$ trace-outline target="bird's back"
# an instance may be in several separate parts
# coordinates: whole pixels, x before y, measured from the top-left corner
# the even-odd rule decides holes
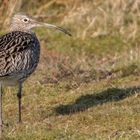
[[[0,81],[3,81],[10,78],[11,80],[14,79],[18,81],[24,81],[35,69],[36,68],[39,61],[40,51],[40,47],[39,42],[35,35],[36,34],[25,33],[27,32],[16,31],[12,31],[14,32],[7,33],[7,34],[0,37]]]

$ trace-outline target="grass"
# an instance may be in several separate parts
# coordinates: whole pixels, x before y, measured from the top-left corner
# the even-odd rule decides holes
[[[140,126],[139,97],[140,90],[139,85],[140,81],[139,74],[139,63],[134,59],[132,53],[132,61],[130,56],[125,57],[119,57],[120,55],[124,56],[128,51],[128,47],[123,47],[125,43],[119,37],[105,37],[82,41],[82,40],[77,41],[72,38],[63,37],[57,34],[49,38],[48,48],[45,48],[46,44],[44,44],[45,36],[41,31],[37,31],[41,40],[42,48],[42,55],[40,64],[37,70],[24,85],[22,105],[23,124],[17,124],[17,108],[16,89],[10,88],[6,89],[3,97],[4,127],[3,137],[7,140],[26,140],[28,139],[33,140],[37,139],[52,140],[73,140],[112,139],[118,139],[122,140],[127,139],[140,139]],[[113,58],[116,53],[118,55],[116,59]],[[59,40],[60,38],[63,42]]]
[[[22,105],[23,124],[17,124],[17,109],[16,88],[4,88],[3,105],[4,126],[3,133],[3,139],[10,140],[96,140],[102,140],[106,139],[113,140],[135,140],[140,139],[140,109],[139,105],[140,97],[140,85],[139,70],[140,72],[139,27],[139,2],[135,1],[129,2],[126,0],[122,1],[118,0],[115,2],[112,0],[105,1],[97,0],[80,0],[76,3],[72,0],[67,3],[65,0],[49,1],[47,4],[44,0],[31,3],[29,0],[26,4],[24,0],[20,11],[26,11],[39,17],[40,20],[61,25],[68,29],[72,32],[73,36],[69,37],[57,32],[51,30],[39,29],[35,30],[40,41],[41,45],[41,59],[38,67],[34,74],[24,83]],[[1,19],[5,19],[5,16],[2,16],[6,8],[6,6],[1,8]],[[49,18],[41,18],[42,14],[48,17]],[[2,34],[6,31],[2,30],[0,34]],[[29,7],[33,4],[33,8]]]
[[[139,103],[140,95],[139,97],[140,90],[139,85],[140,81],[139,74],[139,64],[135,58],[135,54],[129,53],[128,48],[123,46],[126,44],[119,38],[111,36],[82,41],[80,38],[77,42],[74,38],[61,37],[63,36],[54,33],[54,37],[49,37],[50,41],[46,44],[44,32],[39,30],[37,32],[39,37],[40,37],[42,49],[41,61],[37,70],[25,83],[23,91],[22,107],[23,123],[21,124],[17,124],[17,108],[16,89],[12,88],[6,88],[3,97],[4,127],[3,138],[7,140],[33,140],[38,139],[43,140],[82,140],[117,139],[121,140],[136,139],[140,139],[140,120]],[[48,44],[48,48],[44,47]],[[63,42],[59,40],[60,38]]]
[[[52,84],[48,85],[44,85],[37,83],[33,85],[31,83],[27,82],[24,87],[23,104],[22,112],[23,116],[23,124],[17,124],[17,106],[16,95],[11,92],[15,92],[14,88],[12,91],[8,89],[5,91],[3,108],[4,112],[4,120],[5,124],[4,129],[4,139],[18,139],[22,140],[27,139],[43,139],[47,140],[62,139],[80,139],[78,140],[91,139],[139,139],[140,137],[139,129],[140,123],[139,116],[140,118],[139,105],[139,94],[140,90],[139,86],[140,78],[133,76],[128,76],[128,77],[109,80],[103,80],[98,82],[84,83],[77,88],[68,89],[70,88],[66,87],[71,83],[65,82],[67,83],[62,82],[56,85]]]

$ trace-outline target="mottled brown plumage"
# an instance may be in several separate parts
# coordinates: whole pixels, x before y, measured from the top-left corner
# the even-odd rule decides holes
[[[35,20],[26,14],[19,13],[15,15],[14,15],[11,21],[10,32],[0,37],[0,94],[2,94],[2,90],[1,90],[3,85],[18,85],[19,89],[17,94],[19,103],[19,122],[21,122],[21,104],[22,88],[22,84],[28,76],[32,74],[36,68],[39,61],[40,51],[40,45],[35,33],[33,33],[31,29],[37,27],[44,27],[53,28],[61,31],[71,36],[69,32],[62,28],[57,26],[46,23],[41,23]],[[2,129],[2,108],[1,103],[2,105],[1,97],[0,100],[0,132]]]
[[[40,48],[39,42],[35,34],[30,34],[25,32],[17,31],[13,31],[1,37],[0,38],[0,81],[2,78],[2,83],[6,85],[15,84],[17,84],[17,82],[22,82],[34,71],[37,66],[38,62],[39,62]],[[11,83],[10,84],[9,79],[13,79],[15,80]]]

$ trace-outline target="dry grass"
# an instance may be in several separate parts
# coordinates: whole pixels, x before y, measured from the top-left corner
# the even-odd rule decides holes
[[[113,35],[117,33],[121,35],[124,39],[128,39],[133,38],[134,40],[138,33],[139,29],[139,21],[138,17],[139,17],[140,6],[140,2],[138,1],[117,0],[114,2],[113,0],[97,1],[94,0],[92,1],[80,3],[76,6],[73,6],[73,9],[69,11],[68,15],[64,17],[62,23],[70,24],[75,25],[76,29],[77,27],[77,32],[76,36],[85,39],[88,37],[96,37],[101,36],[108,35],[112,34]]]
[[[59,7],[64,9],[59,11],[53,12],[52,12],[51,16],[58,19],[58,21],[60,17],[62,24],[74,25],[74,29],[76,29],[76,36],[85,39],[88,37],[95,37],[108,35],[112,34],[113,35],[119,33],[125,40],[132,39],[130,38],[135,39],[139,31],[139,23],[140,3],[139,1],[131,0],[132,1],[122,0],[116,0],[115,2],[112,0],[107,0],[103,1],[99,0],[98,1],[94,0],[89,1],[81,0],[74,1],[72,0],[68,1],[62,0],[51,0],[47,2],[46,2],[42,0],[43,5],[39,4],[39,1],[35,3],[33,2],[24,2],[24,0],[22,5],[21,6],[21,1],[14,1],[18,3],[13,4],[15,5],[9,4],[6,0],[2,2],[1,3],[1,9],[0,7],[1,14],[1,18],[8,14],[12,15],[13,11],[13,10],[10,9],[15,9],[14,6],[16,6],[16,10],[16,11],[20,11],[17,7],[22,7],[30,12],[34,13],[33,12],[31,8],[31,3],[35,8],[39,9],[35,11],[36,15],[41,16],[49,16],[50,12],[49,11],[52,7],[56,9],[55,7]],[[8,9],[9,9],[6,14],[5,13],[8,7]],[[13,3],[12,0],[11,3]]]
[[[48,0],[47,2],[44,0],[29,1],[23,0],[22,2],[20,11],[25,11],[35,16],[42,21],[57,24],[69,29],[73,35],[72,39],[62,34],[52,31],[46,31],[41,29],[35,30],[38,36],[41,44],[41,58],[39,66],[36,72],[29,78],[24,87],[23,108],[23,115],[24,123],[21,125],[16,125],[16,119],[15,115],[17,109],[15,95],[12,93],[17,91],[16,90],[6,89],[4,97],[4,114],[5,118],[4,139],[18,139],[23,140],[27,139],[68,140],[68,139],[72,140],[111,139],[118,139],[122,140],[127,139],[140,139],[139,102],[139,83],[140,79],[138,78],[140,69],[139,29],[140,3],[138,0],[84,0]],[[3,26],[3,21],[8,20],[5,12],[8,8],[9,4],[7,0],[0,1],[0,16],[1,20],[0,25]],[[1,28],[1,34],[5,32],[5,28]],[[12,15],[13,11],[9,14]]]

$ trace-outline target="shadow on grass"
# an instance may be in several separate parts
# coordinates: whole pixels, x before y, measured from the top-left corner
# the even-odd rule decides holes
[[[105,103],[110,102],[117,101],[125,99],[125,98],[135,94],[136,93],[140,91],[140,87],[133,87],[131,88],[122,89],[116,88],[110,88],[104,91],[98,93],[85,95],[84,96],[80,96],[74,103],[66,105],[59,105],[59,106],[55,108],[55,111],[59,114],[63,115],[67,115],[87,110],[87,109],[100,104],[100,105]]]

